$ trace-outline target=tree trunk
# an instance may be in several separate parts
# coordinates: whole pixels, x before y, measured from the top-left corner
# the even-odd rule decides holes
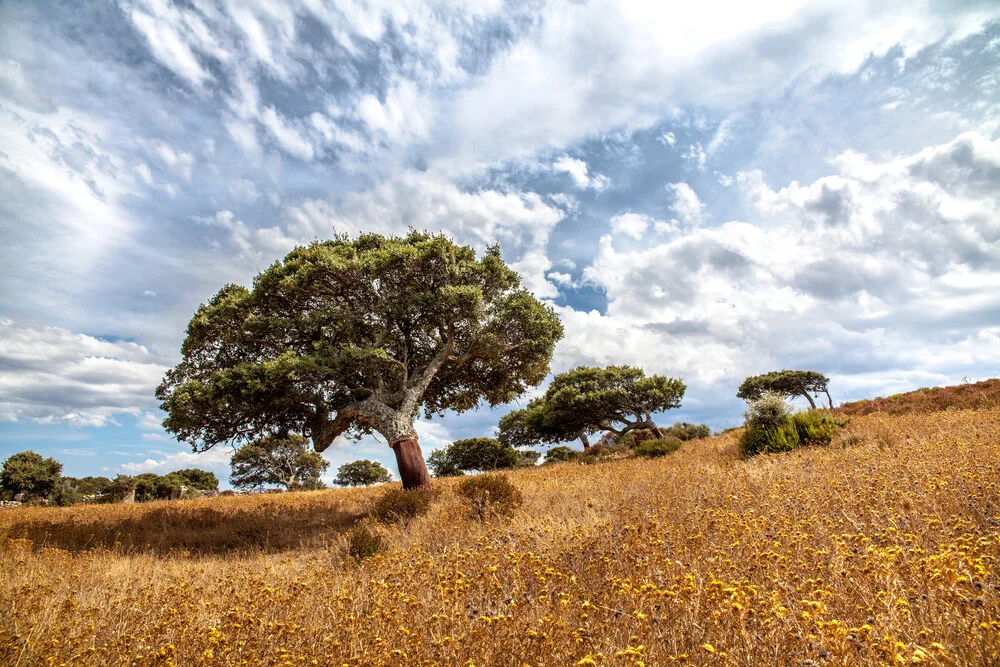
[[[417,438],[413,437],[405,437],[393,441],[390,445],[395,454],[397,465],[404,489],[414,489],[430,484],[430,477]]]
[[[581,432],[579,438],[583,446],[583,451],[589,451],[590,447],[590,444],[586,434]]]
[[[828,399],[829,409],[833,410],[832,399],[828,391],[829,390],[824,389],[824,393],[825,393]]]
[[[812,410],[816,410],[816,405],[813,399],[809,394],[809,393],[804,391],[802,395],[806,397],[810,405]]]

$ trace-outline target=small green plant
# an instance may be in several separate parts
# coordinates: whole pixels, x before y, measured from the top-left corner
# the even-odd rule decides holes
[[[463,480],[458,486],[458,492],[467,502],[474,518],[481,521],[494,517],[509,516],[523,503],[523,497],[519,490],[502,474],[491,474],[487,473]]]
[[[647,458],[655,458],[664,456],[678,450],[682,446],[683,442],[681,439],[673,436],[667,436],[661,439],[648,440],[638,445],[634,450],[636,456]]]
[[[358,563],[365,559],[384,551],[388,548],[388,543],[379,535],[363,523],[354,527],[350,532],[348,536],[348,554]]]
[[[389,490],[380,496],[371,510],[370,515],[379,522],[386,524],[408,524],[414,519],[427,513],[434,498],[435,493],[432,489],[423,487],[409,490],[398,487]]]

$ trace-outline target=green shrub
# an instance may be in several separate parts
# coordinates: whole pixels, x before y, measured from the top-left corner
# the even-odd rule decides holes
[[[799,446],[799,438],[797,429],[791,418],[786,417],[785,422],[777,426],[756,426],[748,424],[739,442],[741,453],[745,458],[764,453],[778,453],[792,450]]]
[[[705,424],[696,424],[684,422],[678,422],[666,429],[661,429],[665,436],[672,436],[684,441],[707,437],[711,435],[711,430],[709,426]]]
[[[656,433],[651,429],[634,429],[614,438],[614,445],[625,448],[632,449],[638,446],[644,442],[657,439]]]
[[[468,503],[473,517],[481,521],[492,517],[507,516],[511,515],[523,502],[523,497],[519,490],[502,474],[491,474],[487,473],[463,480],[458,487],[458,492]]]
[[[370,515],[379,522],[386,524],[400,523],[406,525],[416,518],[427,513],[434,498],[434,491],[429,488],[420,488],[407,490],[396,486],[380,496],[371,510]]]
[[[792,418],[797,430],[799,439],[802,444],[829,445],[836,431],[843,425],[831,416],[821,411],[814,410],[795,414]]]
[[[791,413],[785,400],[781,395],[769,392],[765,392],[762,397],[749,403],[745,416],[747,425],[765,429],[777,428],[785,424]]]
[[[363,560],[384,551],[388,548],[388,544],[380,535],[373,531],[365,525],[361,524],[353,528],[348,535],[348,553],[355,561],[359,563]]]
[[[574,450],[567,446],[557,446],[549,450],[546,454],[544,459],[545,463],[553,463],[571,461],[576,459],[580,456],[580,452]]]
[[[655,458],[664,456],[677,450],[682,446],[683,442],[681,439],[673,436],[667,436],[661,439],[648,440],[640,444],[634,449],[634,453],[638,456],[646,458]]]

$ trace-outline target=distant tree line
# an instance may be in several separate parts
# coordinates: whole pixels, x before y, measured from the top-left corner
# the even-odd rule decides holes
[[[109,502],[131,499],[142,501],[179,497],[182,487],[195,495],[208,491],[217,491],[219,483],[214,473],[196,468],[183,469],[162,475],[144,473],[133,477],[120,474],[113,480],[103,476],[91,476],[76,478],[62,475],[62,463],[50,457],[46,458],[36,452],[27,450],[12,455],[5,460],[0,468],[0,499],[7,500],[19,499],[25,502],[47,503],[63,506],[83,502]]]

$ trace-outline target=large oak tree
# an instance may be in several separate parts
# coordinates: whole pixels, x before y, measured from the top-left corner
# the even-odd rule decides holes
[[[394,450],[403,486],[410,489],[430,482],[413,422],[421,408],[427,417],[447,410],[466,411],[484,401],[493,406],[509,402],[545,377],[555,342],[562,336],[562,327],[554,311],[520,287],[518,275],[502,261],[498,247],[491,247],[483,257],[441,235],[413,232],[404,238],[365,234],[352,241],[344,236],[298,248],[255,278],[252,289],[229,284],[193,315],[182,350],[183,360],[167,374],[157,393],[168,416],[163,425],[199,452],[224,442],[238,446],[268,435],[303,433],[311,437],[315,451],[324,451],[341,433],[357,437],[374,431],[382,435]]]
[[[500,440],[515,446],[557,443],[580,439],[585,450],[589,448],[589,435],[602,430],[621,435],[634,429],[651,429],[661,438],[662,433],[652,419],[652,414],[680,406],[686,387],[680,379],[656,375],[647,377],[641,369],[629,366],[581,367],[555,376],[544,395],[531,401],[525,408],[513,411],[501,419],[499,426]]]

